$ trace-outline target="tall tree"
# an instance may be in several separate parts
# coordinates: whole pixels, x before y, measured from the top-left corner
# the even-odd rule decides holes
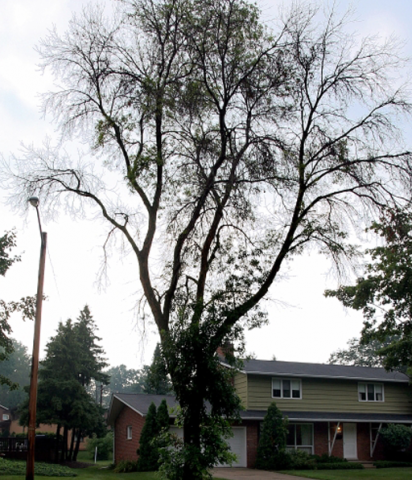
[[[12,351],[5,360],[0,362],[0,377],[7,378],[13,384],[19,386],[12,390],[8,384],[0,385],[0,403],[10,409],[14,409],[27,398],[27,392],[23,389],[30,384],[30,378],[31,358],[27,351],[27,347],[11,337],[12,345]],[[0,353],[3,351],[0,347]]]
[[[412,365],[412,267],[411,263],[412,253],[412,211],[404,209],[400,210],[387,210],[379,222],[374,222],[371,229],[384,240],[384,244],[366,251],[371,256],[371,262],[366,265],[366,271],[364,276],[358,278],[355,285],[347,286],[342,285],[339,289],[326,291],[327,296],[336,297],[347,307],[362,311],[365,319],[362,334],[362,343],[367,344],[372,341],[385,342],[389,339],[389,343],[383,346],[379,353],[383,359],[383,366],[388,369],[398,369],[405,366],[411,369]]]
[[[86,204],[96,207],[110,227],[110,239],[118,234],[125,239],[137,263],[146,306],[157,325],[174,390],[182,408],[186,454],[183,479],[201,479],[214,460],[203,455],[206,438],[202,426],[233,415],[239,405],[220,368],[215,349],[226,341],[241,338],[245,328],[260,326],[267,318],[258,305],[267,295],[284,263],[312,246],[318,248],[340,265],[357,254],[347,235],[348,225],[361,225],[365,215],[402,202],[409,197],[412,174],[409,152],[402,150],[395,119],[412,111],[406,88],[393,83],[393,71],[399,76],[403,62],[391,41],[380,43],[370,37],[359,41],[332,12],[321,26],[317,10],[310,5],[295,5],[282,17],[280,29],[270,32],[260,20],[258,8],[244,0],[123,0],[113,20],[107,21],[98,5],[75,17],[63,37],[53,30],[38,48],[45,68],[51,69],[62,87],[45,96],[45,110],[52,113],[65,138],[79,138],[90,146],[90,158],[76,161],[48,143],[41,149],[29,148],[8,167],[13,189],[24,199],[36,192],[49,209],[66,202],[71,207]]]
[[[163,353],[162,352],[160,344],[157,344],[154,353],[152,363],[150,366],[145,369],[146,376],[144,384],[144,389],[145,393],[152,394],[167,394],[171,393],[172,387],[170,380],[167,373],[167,368]]]

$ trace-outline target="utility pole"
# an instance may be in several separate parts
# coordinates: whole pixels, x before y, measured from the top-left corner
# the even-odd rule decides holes
[[[43,295],[44,276],[47,242],[47,233],[42,232],[39,213],[38,209],[39,201],[38,197],[30,197],[29,202],[36,208],[41,236],[41,245],[36,304],[36,308],[33,347],[30,387],[29,400],[28,448],[26,471],[26,480],[34,480],[35,446],[36,413],[37,405],[37,393],[38,375],[41,319]]]

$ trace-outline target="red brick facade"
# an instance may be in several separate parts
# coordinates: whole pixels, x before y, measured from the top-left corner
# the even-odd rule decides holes
[[[139,441],[141,433],[145,420],[142,416],[125,405],[117,418],[116,422],[115,431],[114,462],[117,463],[122,460],[137,460],[138,458],[136,451],[139,447]],[[132,439],[127,439],[127,430],[130,425],[132,428]]]

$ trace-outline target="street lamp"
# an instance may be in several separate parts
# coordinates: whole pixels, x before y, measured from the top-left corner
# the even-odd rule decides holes
[[[36,208],[41,238],[41,246],[36,303],[35,326],[34,331],[31,376],[30,384],[29,403],[28,441],[28,449],[26,469],[26,480],[34,480],[35,446],[36,413],[37,401],[37,389],[38,377],[39,355],[41,316],[42,309],[43,291],[46,252],[47,238],[47,233],[42,231],[38,207],[39,201],[38,197],[32,197],[28,199],[29,203]]]

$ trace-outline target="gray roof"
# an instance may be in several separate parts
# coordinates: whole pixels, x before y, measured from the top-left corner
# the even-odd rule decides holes
[[[382,368],[376,368],[353,366],[330,364],[321,364],[263,360],[256,360],[252,359],[244,361],[243,372],[249,374],[270,375],[294,377],[333,378],[395,382],[409,383],[409,377],[403,373],[397,372],[389,372]]]
[[[109,425],[113,425],[115,420],[123,408],[127,406],[142,416],[146,416],[149,408],[153,401],[157,409],[160,405],[161,401],[165,398],[172,418],[176,415],[172,412],[179,404],[173,396],[144,394],[133,394],[117,393],[112,395],[107,421]]]
[[[412,424],[412,415],[407,415],[368,413],[327,412],[294,412],[282,411],[283,415],[287,417],[292,422],[329,422],[336,422],[341,421],[345,422],[390,423],[407,423]],[[240,415],[243,420],[263,420],[267,412],[266,411],[250,410],[240,412]]]

